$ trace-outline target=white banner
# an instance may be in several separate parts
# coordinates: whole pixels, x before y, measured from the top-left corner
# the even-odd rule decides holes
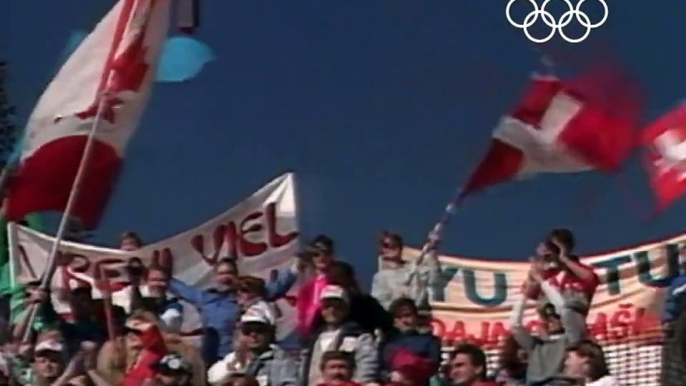
[[[70,242],[61,243],[58,268],[52,282],[53,294],[66,285],[73,286],[77,281],[88,282],[94,289],[94,297],[102,297],[100,283],[95,279],[98,272],[105,272],[114,291],[127,285],[127,276],[123,269],[130,258],[139,257],[146,266],[156,260],[163,262],[172,261],[174,277],[194,286],[205,287],[212,284],[212,267],[221,257],[233,257],[237,259],[240,274],[258,276],[268,281],[274,280],[276,273],[291,266],[298,246],[298,230],[294,175],[289,173],[277,178],[234,207],[198,227],[131,252]],[[11,274],[16,283],[25,283],[41,276],[46,268],[50,249],[54,241],[52,237],[15,224],[8,224],[10,248]],[[277,324],[277,340],[289,335],[295,328],[295,308],[291,296],[276,302],[282,314]],[[184,330],[188,331],[200,327],[200,319],[195,309],[188,304],[184,304]],[[53,301],[59,313],[69,313],[69,307],[53,295]]]

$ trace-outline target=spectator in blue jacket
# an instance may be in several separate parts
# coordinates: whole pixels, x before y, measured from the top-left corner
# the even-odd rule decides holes
[[[239,273],[235,260],[228,258],[223,258],[214,267],[216,286],[205,290],[194,287],[176,279],[171,280],[170,287],[171,291],[194,306],[200,314],[204,333],[202,343],[202,355],[206,364],[210,366],[228,354],[233,351],[233,339],[237,321],[240,314],[240,308],[236,296],[236,283]],[[295,283],[297,276],[295,266],[284,274],[280,275],[280,280],[267,284],[265,300],[272,301],[285,295]]]
[[[674,278],[669,287],[666,294],[662,317],[662,322],[668,331],[671,328],[672,323],[675,322],[686,304],[683,302],[686,298],[686,275],[682,275]]]
[[[381,377],[383,381],[391,381],[398,382],[402,379],[407,378],[409,374],[398,372],[394,363],[394,357],[403,352],[409,352],[417,358],[421,358],[428,363],[416,363],[410,367],[414,369],[412,376],[416,376],[412,384],[421,384],[428,385],[431,376],[437,372],[441,363],[441,341],[431,333],[419,331],[419,311],[415,301],[409,298],[401,297],[390,304],[389,311],[394,319],[395,327],[393,331],[387,335],[381,343],[379,348]]]

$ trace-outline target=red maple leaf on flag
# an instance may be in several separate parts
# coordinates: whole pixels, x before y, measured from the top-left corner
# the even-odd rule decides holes
[[[79,119],[86,119],[96,117],[100,101],[99,98],[104,98],[101,115],[103,119],[111,123],[115,122],[115,108],[121,106],[124,102],[118,95],[124,91],[138,92],[141,87],[150,68],[150,64],[146,62],[146,58],[148,51],[148,47],[144,45],[149,20],[146,20],[145,24],[141,27],[141,31],[132,43],[116,58],[111,62],[105,71],[111,71],[112,77],[110,84],[106,89],[106,94],[99,96],[93,104],[85,110],[76,114]]]

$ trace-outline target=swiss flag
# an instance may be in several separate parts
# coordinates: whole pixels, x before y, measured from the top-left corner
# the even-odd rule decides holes
[[[42,95],[28,121],[19,168],[11,183],[6,209],[7,219],[16,221],[29,212],[49,210],[64,211],[80,164],[88,136],[99,112],[100,117],[91,150],[89,162],[84,167],[81,189],[71,214],[80,219],[85,226],[92,228],[97,225],[117,176],[128,141],[134,132],[151,94],[157,64],[170,22],[170,0],[120,0],[69,58]]]
[[[511,113],[503,117],[493,133],[490,147],[485,157],[463,187],[462,197],[491,185],[522,176],[543,173],[573,173],[596,169],[610,171],[617,169],[635,145],[635,128],[640,117],[641,103],[640,93],[634,83],[620,73],[597,70],[564,82],[555,77],[533,76],[519,101]]]
[[[652,188],[655,193],[657,203],[656,210],[663,210],[686,191],[686,105],[682,104],[653,122],[643,131],[642,140],[644,147],[645,166],[649,174]]]

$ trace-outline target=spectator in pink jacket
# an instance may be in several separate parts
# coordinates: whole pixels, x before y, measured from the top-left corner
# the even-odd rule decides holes
[[[297,315],[298,329],[300,333],[306,335],[309,331],[313,321],[319,310],[319,300],[321,292],[327,284],[326,273],[331,264],[334,260],[334,243],[332,239],[325,235],[319,235],[310,242],[299,256],[305,261],[311,263],[314,268],[315,273],[313,277],[305,281],[301,286],[298,294],[297,309]]]

